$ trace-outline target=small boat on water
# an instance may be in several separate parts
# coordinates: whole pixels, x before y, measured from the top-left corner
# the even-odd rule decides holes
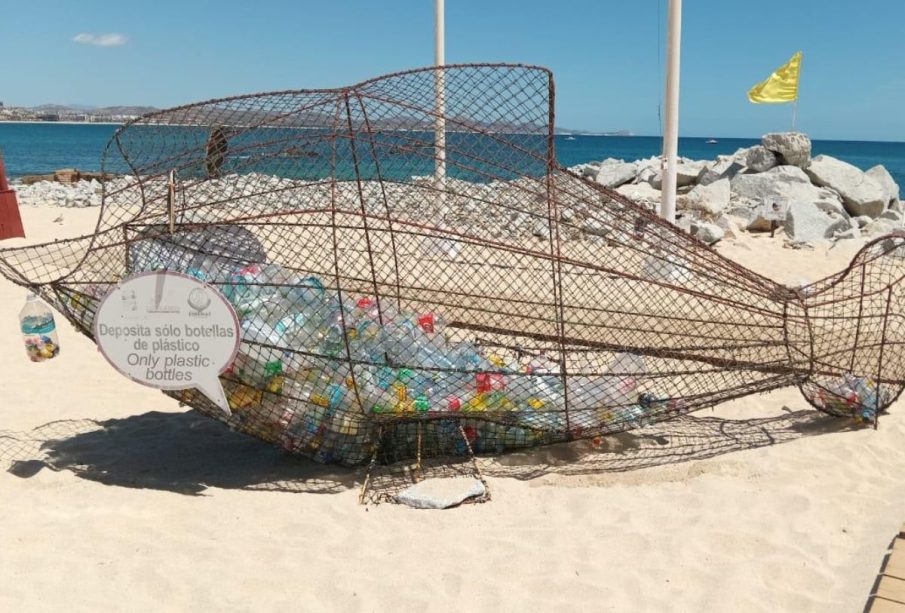
[[[706,142],[706,144],[716,144],[719,142],[715,139],[708,139]]]
[[[567,136],[565,140],[569,141],[573,141],[577,139],[575,137],[570,135],[571,136]]]

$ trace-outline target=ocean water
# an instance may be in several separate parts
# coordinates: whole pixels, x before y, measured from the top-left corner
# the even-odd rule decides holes
[[[3,153],[8,174],[13,178],[29,174],[44,174],[60,168],[76,168],[87,171],[100,171],[102,155],[117,126],[100,124],[0,123],[0,149]],[[662,143],[659,137],[557,136],[555,140],[557,159],[566,166],[609,158],[631,160],[649,157],[660,154]],[[814,140],[813,155],[826,154],[846,161],[864,170],[878,164],[884,165],[905,190],[905,142],[829,141]],[[696,159],[712,159],[721,154],[729,154],[740,148],[757,144],[759,139],[720,138],[716,144],[707,144],[707,138],[680,138],[679,151],[681,156]],[[313,159],[304,164],[294,162],[291,167],[297,170],[301,166],[310,168],[308,179],[327,171],[325,144],[321,143],[309,146]],[[237,161],[235,170],[255,170],[280,174],[294,174],[282,171],[288,166],[274,162],[267,166],[243,167]],[[422,154],[414,174],[430,174],[432,162]],[[525,147],[539,151],[546,143],[538,137],[525,137]],[[413,161],[409,158],[399,160],[398,166],[411,174]],[[203,135],[197,134],[190,139],[204,145]],[[424,134],[422,141],[430,142],[430,135]],[[113,170],[122,170],[121,164],[114,164]],[[151,156],[157,147],[147,147]],[[411,139],[413,133],[407,133],[406,138]],[[475,135],[460,135],[466,139]],[[176,128],[185,131],[194,129]]]

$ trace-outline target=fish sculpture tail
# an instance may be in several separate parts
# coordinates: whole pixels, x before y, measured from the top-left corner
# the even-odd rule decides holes
[[[819,410],[838,416],[851,415],[875,424],[876,416],[894,402],[905,387],[905,358],[903,344],[905,329],[902,299],[905,294],[905,234],[893,234],[870,242],[860,251],[844,271],[801,289],[795,293],[800,308],[788,317],[787,328],[790,359],[795,366],[807,369],[809,374],[799,385],[804,397]]]

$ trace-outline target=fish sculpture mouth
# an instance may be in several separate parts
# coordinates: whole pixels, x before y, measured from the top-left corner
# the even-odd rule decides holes
[[[317,461],[359,464],[368,461],[377,445],[402,458],[416,453],[412,426],[440,453],[495,452],[619,432],[755,393],[795,385],[818,410],[874,424],[905,387],[901,298],[905,256],[905,234],[887,236],[867,244],[846,270],[801,289],[785,287],[729,260],[648,209],[557,164],[554,148],[554,88],[552,74],[543,67],[481,64],[412,69],[339,89],[286,91],[213,100],[148,114],[117,130],[104,154],[103,172],[123,175],[105,184],[100,216],[94,233],[74,239],[0,251],[0,273],[37,291],[89,337],[98,304],[110,288],[133,273],[165,269],[191,274],[218,288],[237,310],[243,339],[237,360],[221,377],[233,415],[227,416],[196,390],[166,393],[231,427]]]

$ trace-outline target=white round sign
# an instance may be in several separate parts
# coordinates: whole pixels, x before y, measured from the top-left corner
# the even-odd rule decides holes
[[[162,390],[198,389],[228,414],[230,409],[218,376],[234,361],[240,345],[239,322],[234,308],[219,291],[191,276],[168,271],[158,271],[139,274],[126,278],[104,298],[97,311],[94,323],[94,333],[98,348],[115,368],[133,381]]]

